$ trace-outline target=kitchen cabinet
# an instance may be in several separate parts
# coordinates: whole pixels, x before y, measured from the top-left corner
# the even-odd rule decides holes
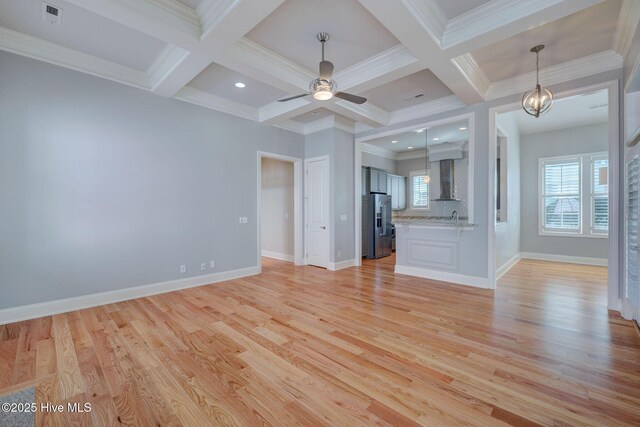
[[[407,195],[406,188],[406,177],[388,174],[387,178],[387,182],[388,190],[387,194],[391,195],[392,201],[392,210],[402,210],[406,209],[406,199]]]
[[[370,180],[369,179],[370,191],[372,193],[378,193],[387,194],[388,189],[387,186],[387,171],[371,168],[369,168],[369,172]]]

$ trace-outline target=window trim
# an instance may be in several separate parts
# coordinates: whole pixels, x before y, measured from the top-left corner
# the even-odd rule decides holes
[[[427,211],[431,210],[431,200],[429,199],[427,207],[421,206],[414,206],[414,193],[413,178],[416,176],[422,176],[427,175],[429,171],[421,170],[419,171],[411,171],[409,175],[410,177],[410,183],[409,187],[410,189],[409,193],[410,197],[409,196],[410,203],[409,205],[411,210],[423,211]],[[431,181],[428,185],[429,198],[431,196]]]
[[[609,232],[593,232],[591,225],[592,221],[592,176],[592,159],[597,158],[608,158],[608,152],[604,151],[602,152],[584,153],[580,154],[546,157],[539,157],[538,162],[538,235],[543,236],[568,237],[595,238],[609,238]],[[580,205],[579,228],[576,230],[571,230],[549,229],[544,227],[544,210],[545,206],[544,201],[545,197],[544,188],[544,166],[548,164],[568,163],[571,162],[578,162],[580,170],[580,180],[579,191]],[[589,186],[588,191],[584,191],[587,184]],[[588,171],[585,167],[586,162],[588,165]]]
[[[608,237],[609,233],[609,227],[606,231],[595,229],[595,196],[602,196],[606,193],[594,193],[595,185],[594,176],[595,168],[594,170],[595,161],[600,160],[607,160],[607,174],[609,170],[608,156],[606,152],[600,154],[594,154],[589,156],[590,165],[589,170],[590,179],[589,180],[589,209],[590,215],[589,226],[590,234],[594,237]],[[609,187],[607,184],[607,190],[606,194],[607,200],[607,206],[609,203]]]

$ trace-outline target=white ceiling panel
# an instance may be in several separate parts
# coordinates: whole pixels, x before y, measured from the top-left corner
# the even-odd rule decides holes
[[[36,0],[0,0],[0,26],[30,35],[73,49],[143,71],[147,70],[164,47],[165,43],[79,7],[61,0],[53,0],[46,2],[52,5],[62,9],[61,25],[50,24],[42,19],[42,1]]]
[[[311,71],[316,72],[321,58],[321,45],[316,38],[317,32],[329,32],[332,38],[326,43],[325,58],[335,64],[335,71],[339,71],[364,60],[374,55],[399,44],[398,40],[365,9],[355,0],[324,0],[320,2],[312,0],[288,0],[251,31],[246,36],[255,42]]]
[[[320,108],[293,118],[296,121],[302,123],[309,123],[325,117],[327,117],[336,114],[331,111],[327,109],[323,108]]]
[[[437,3],[440,7],[448,19],[451,19],[482,5],[488,2],[490,0],[437,0]]]
[[[521,109],[504,114],[514,118],[518,126],[520,134],[532,134],[600,123],[606,123],[608,120],[608,96],[607,91],[602,90],[592,93],[569,97],[555,100],[554,104],[549,111],[537,119],[527,114]]]
[[[364,96],[374,104],[388,111],[393,111],[444,97],[452,94],[452,91],[443,83],[429,70],[423,70],[418,72],[370,90],[358,95]]]
[[[561,19],[519,34],[510,38],[474,52],[473,56],[488,77],[493,82],[517,76],[535,70],[535,55],[528,50],[535,45],[543,44],[547,47],[540,53],[540,68],[559,64],[593,54],[611,49],[621,4],[621,0],[608,0],[608,1]]]
[[[429,145],[436,145],[448,142],[452,142],[467,141],[469,137],[468,123],[467,119],[462,121],[454,122],[432,127],[421,132],[411,131],[372,140],[365,143],[367,144],[382,148],[399,153],[415,150],[424,149],[426,140]]]
[[[244,104],[255,107],[260,107],[277,100],[286,96],[286,92],[280,90],[222,66],[218,64],[212,63],[189,83],[191,87]],[[246,85],[244,88],[237,88],[234,84],[240,82]]]

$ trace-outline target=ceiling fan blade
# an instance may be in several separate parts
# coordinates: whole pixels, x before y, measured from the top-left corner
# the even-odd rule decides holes
[[[319,78],[325,80],[330,81],[331,79],[334,68],[334,66],[330,61],[322,60],[319,64]]]
[[[366,102],[367,100],[366,98],[358,96],[343,92],[336,92],[334,95],[337,97],[350,102],[358,104],[362,104]]]
[[[306,94],[302,94],[286,98],[278,100],[278,102],[284,102],[299,98],[310,95],[309,93],[304,93]]]

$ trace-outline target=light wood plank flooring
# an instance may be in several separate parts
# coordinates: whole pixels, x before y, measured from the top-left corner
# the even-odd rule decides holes
[[[496,292],[392,274],[393,257],[377,261],[366,261],[363,267],[333,272],[264,259],[263,275],[33,320],[0,327],[0,395],[35,384],[38,403],[91,402],[91,414],[36,413],[36,425],[156,426],[161,425],[327,425],[340,426],[363,425],[488,425],[598,425],[640,425],[640,340],[630,323],[606,312],[606,268],[523,260],[503,277]]]

